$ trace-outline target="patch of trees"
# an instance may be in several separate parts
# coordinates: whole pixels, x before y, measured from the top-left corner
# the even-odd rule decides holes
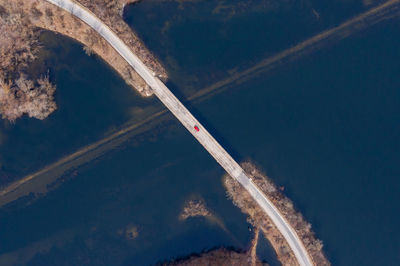
[[[2,118],[13,122],[18,118],[25,114],[38,119],[44,119],[57,108],[54,99],[55,86],[50,83],[48,76],[44,76],[37,78],[27,76],[28,65],[36,58],[40,47],[38,40],[39,31],[31,25],[29,18],[33,16],[33,19],[43,16],[43,13],[33,5],[30,10],[31,15],[25,13],[25,10],[18,5],[17,1],[4,1],[0,7],[0,114]]]

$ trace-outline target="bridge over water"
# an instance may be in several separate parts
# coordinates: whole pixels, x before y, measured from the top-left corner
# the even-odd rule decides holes
[[[145,81],[152,89],[154,93],[161,101],[199,142],[224,169],[229,175],[240,183],[267,214],[284,237],[290,246],[300,265],[304,266],[313,265],[312,261],[307,251],[295,231],[269,199],[265,195],[252,181],[246,174],[242,168],[187,109],[175,96],[144,64],[113,31],[91,12],[73,0],[45,0],[59,7],[76,16],[95,30],[124,58]],[[198,131],[194,128],[198,126]]]

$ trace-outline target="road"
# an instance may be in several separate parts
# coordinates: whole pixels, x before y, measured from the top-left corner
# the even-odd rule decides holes
[[[255,184],[251,180],[239,165],[221,146],[174,95],[144,64],[123,42],[117,35],[92,13],[82,6],[71,0],[45,0],[63,9],[79,18],[99,33],[134,69],[146,82],[152,89],[154,93],[161,101],[177,118],[186,128],[215,159],[225,170],[231,176],[244,186],[245,188],[259,205],[266,212],[289,244],[300,265],[304,266],[313,265],[309,255],[301,241],[294,230],[273,204]],[[196,124],[200,130],[196,131],[194,127]]]

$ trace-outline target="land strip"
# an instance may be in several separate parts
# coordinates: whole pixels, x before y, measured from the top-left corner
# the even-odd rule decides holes
[[[76,16],[95,30],[123,57],[144,80],[150,86],[154,93],[159,99],[175,116],[181,123],[225,170],[228,174],[239,182],[249,193],[271,219],[280,232],[285,238],[298,261],[299,265],[313,265],[309,256],[303,244],[291,226],[282,216],[273,204],[249,178],[237,162],[232,158],[200,123],[186,108],[165,85],[129,48],[113,31],[91,12],[72,0],[46,0]]]
[[[25,11],[17,6],[15,2],[5,2],[2,0],[0,3],[0,112],[1,118],[13,122],[21,116],[26,115],[42,120],[49,116],[57,107],[54,97],[55,87],[49,80],[49,76],[44,73],[36,73],[32,75],[28,75],[29,63],[33,61],[37,56],[40,49],[38,40],[39,30],[31,25],[28,21]]]
[[[282,64],[298,58],[303,55],[310,53],[327,45],[345,38],[381,21],[391,18],[399,14],[399,0],[395,1],[389,1],[345,22],[337,27],[321,33],[289,49],[283,51],[271,57],[266,58],[254,66],[200,90],[192,96],[188,97],[187,101],[200,101],[222,91],[231,86],[245,81],[261,73],[265,73]],[[152,114],[147,118],[141,121],[128,122],[118,131],[96,142],[84,147],[73,153],[45,167],[38,171],[9,184],[0,190],[0,206],[3,206],[21,196],[29,194],[32,189],[28,182],[37,179],[43,179],[32,187],[38,187],[40,182],[42,187],[54,181],[65,173],[74,169],[85,163],[98,157],[128,140],[132,137],[145,131],[168,118],[171,118],[165,109],[156,112]],[[62,11],[69,16],[69,13]],[[41,187],[41,191],[46,190]],[[71,17],[76,20],[74,16]],[[50,7],[54,8],[51,4]]]
[[[25,24],[31,26],[55,32],[69,37],[81,43],[85,46],[85,50],[88,54],[95,53],[120,74],[127,84],[133,87],[143,96],[148,96],[152,95],[152,91],[148,85],[112,46],[106,41],[94,30],[75,16],[44,0],[0,0],[0,7],[9,12],[16,9],[20,10],[23,14]],[[121,13],[123,6],[128,3],[135,2],[132,0],[97,0],[91,1],[81,0],[82,3],[93,9],[92,11],[102,18],[105,22],[129,47],[150,69],[154,74],[164,81],[167,79],[166,71],[127,24],[123,20]]]
[[[84,49],[88,54],[96,53],[105,61],[116,70],[127,83],[138,90],[144,97],[152,94],[150,88],[119,54],[92,29],[67,12],[39,0],[30,0],[26,1],[18,0],[12,1],[0,0],[0,17],[3,21],[3,43],[0,43],[0,48],[3,48],[2,63],[8,69],[0,78],[0,112],[4,118],[13,121],[25,113],[32,117],[43,119],[56,109],[53,94],[55,90],[48,82],[48,77],[37,79],[39,83],[46,84],[40,81],[47,80],[47,89],[43,90],[41,85],[34,91],[38,94],[44,95],[47,100],[32,104],[38,97],[20,97],[31,94],[25,92],[24,87],[32,87],[32,81],[25,76],[15,77],[15,64],[10,64],[10,59],[18,63],[18,73],[30,61],[34,59],[38,50],[37,37],[37,27],[54,31],[78,40],[85,45]],[[230,84],[243,82],[259,74],[275,68],[283,64],[338,41],[381,21],[392,18],[399,15],[399,0],[390,0],[334,28],[330,29],[262,61],[251,68],[239,72],[200,91],[193,95],[189,99],[208,97],[227,88]],[[160,64],[144,46],[137,36],[123,21],[121,16],[124,5],[138,0],[96,0],[92,1],[84,0],[78,1],[95,13],[125,41],[129,46],[152,71],[163,80],[167,79],[167,74]],[[11,32],[22,32],[16,38]],[[11,40],[13,44],[11,50],[7,42]],[[6,89],[12,86],[12,90]],[[22,29],[15,29],[22,26]]]
[[[215,250],[207,251],[200,254],[196,254],[188,256],[183,258],[179,258],[172,262],[163,262],[156,265],[175,266],[200,266],[207,265],[230,266],[243,266],[247,265],[252,266],[268,266],[268,264],[261,261],[257,255],[256,252],[259,236],[259,231],[256,227],[254,234],[254,238],[252,239],[250,248],[246,251],[241,251],[229,250],[224,248],[220,248]]]
[[[211,90],[208,91],[211,92],[212,92],[219,88],[220,88],[227,85],[228,84],[236,81],[236,82],[244,78],[247,78],[245,77],[249,75],[247,74],[257,74],[257,72],[261,71],[259,70],[264,68],[263,67],[259,68],[255,67],[257,68],[253,68],[252,72],[247,72],[249,73],[244,72],[242,72],[246,74],[243,74],[238,77],[237,77],[230,81],[223,83],[222,83],[218,86]],[[206,95],[208,93],[206,93],[202,95],[195,95],[194,94],[193,99]],[[396,3],[399,1],[388,1],[393,3],[396,2]],[[274,65],[272,64],[276,61],[271,61],[272,63],[270,63],[270,64]],[[267,67],[268,65],[268,64],[266,65]],[[392,12],[391,14],[393,14]],[[265,72],[265,69],[264,70]]]
[[[322,250],[322,241],[318,240],[311,229],[311,225],[305,221],[301,213],[295,211],[293,203],[279,191],[275,185],[251,163],[246,162],[241,165],[251,179],[273,203],[283,215],[286,221],[290,223],[305,246],[312,259],[314,265],[322,266],[326,266],[330,265]],[[254,200],[250,194],[234,179],[227,175],[223,179],[223,183],[227,191],[228,196],[242,211],[248,215],[248,220],[254,227],[258,228],[262,231],[273,247],[277,254],[278,260],[284,265],[298,265],[297,261],[286,240],[271,220]]]
[[[84,164],[99,157],[106,152],[120,145],[134,136],[148,130],[148,125],[154,125],[160,121],[159,119],[167,115],[167,109],[154,113],[154,114],[139,122],[130,123],[118,131],[96,142],[84,147],[73,153],[45,167],[38,171],[13,182],[0,190],[0,207],[5,205],[23,196],[26,196],[34,191],[36,193],[45,193],[47,189],[46,187],[54,182],[60,177],[72,169],[75,169]]]
[[[214,250],[202,253],[203,254],[196,254],[185,258],[181,258],[176,261],[172,262],[167,262],[156,264],[162,266],[201,266],[207,265],[230,266],[244,266],[248,265],[259,266],[268,266],[268,264],[260,261],[259,258],[255,258],[253,263],[249,260],[249,256],[248,252],[239,252],[232,250],[228,250],[224,248]]]

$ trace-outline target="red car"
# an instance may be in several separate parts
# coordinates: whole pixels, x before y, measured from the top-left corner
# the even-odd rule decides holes
[[[194,128],[197,132],[200,130],[198,126],[195,125]]]

